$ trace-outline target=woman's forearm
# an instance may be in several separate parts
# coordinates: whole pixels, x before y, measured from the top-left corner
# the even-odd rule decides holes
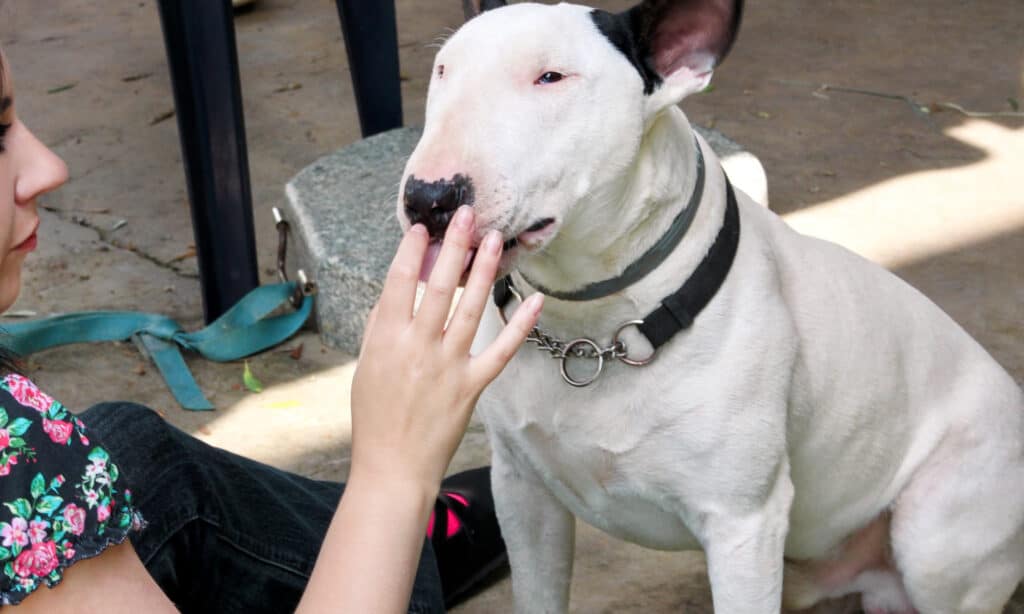
[[[437,490],[413,483],[407,484],[382,482],[370,476],[352,475],[330,526],[306,591],[297,610],[299,614],[337,612],[376,613],[406,613],[425,535],[426,524],[437,495]]]

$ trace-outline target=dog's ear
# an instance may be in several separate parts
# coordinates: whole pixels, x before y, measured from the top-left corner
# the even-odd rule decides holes
[[[465,19],[468,21],[482,12],[507,5],[507,0],[463,0],[463,4]]]
[[[658,107],[676,103],[687,95],[702,90],[709,84],[713,70],[724,58],[732,46],[739,28],[743,5],[742,0],[645,0],[626,12],[616,15],[595,11],[593,18],[598,27],[631,61],[644,79],[645,91],[651,98],[652,104]]]

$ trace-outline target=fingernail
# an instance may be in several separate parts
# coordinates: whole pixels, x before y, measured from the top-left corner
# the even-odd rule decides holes
[[[409,228],[408,232],[423,235],[428,235],[426,228],[423,224],[416,224]]]
[[[544,294],[539,293],[535,293],[528,297],[522,306],[527,309],[529,313],[536,314],[540,312],[543,305]]]
[[[483,247],[485,252],[490,253],[496,253],[500,250],[502,242],[501,241],[501,235],[499,231],[491,229],[485,237]]]
[[[453,223],[460,229],[467,230],[470,228],[472,221],[472,212],[470,206],[464,205],[457,210],[453,219]]]

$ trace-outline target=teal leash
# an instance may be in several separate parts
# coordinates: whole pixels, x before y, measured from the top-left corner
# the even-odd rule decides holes
[[[207,411],[215,409],[199,388],[181,355],[182,350],[191,351],[216,362],[225,362],[243,358],[277,345],[294,335],[306,322],[312,309],[313,296],[304,296],[297,310],[270,317],[272,312],[292,301],[298,287],[296,281],[257,287],[206,328],[193,332],[186,332],[171,318],[157,314],[107,311],[81,312],[3,325],[6,346],[14,353],[25,356],[54,347],[76,343],[121,341],[136,337],[159,370],[172,394],[183,408],[193,411]]]
[[[215,408],[201,391],[181,354],[182,350],[190,351],[217,362],[226,362],[243,358],[280,344],[295,334],[308,321],[317,287],[302,270],[298,271],[298,281],[289,281],[286,272],[286,259],[289,225],[275,206],[273,213],[278,231],[278,273],[282,283],[257,287],[204,329],[188,333],[174,320],[164,315],[135,312],[100,311],[80,312],[9,324],[0,324],[0,333],[7,333],[2,341],[10,351],[22,357],[54,347],[78,343],[138,340],[141,350],[155,363],[170,391],[183,408],[192,411],[209,411]],[[294,311],[270,315],[289,303]]]

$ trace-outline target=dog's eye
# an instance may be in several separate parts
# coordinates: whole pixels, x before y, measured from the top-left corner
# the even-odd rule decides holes
[[[540,76],[534,83],[539,85],[548,84],[557,82],[563,79],[564,75],[560,73],[556,72],[551,72],[549,71]]]

